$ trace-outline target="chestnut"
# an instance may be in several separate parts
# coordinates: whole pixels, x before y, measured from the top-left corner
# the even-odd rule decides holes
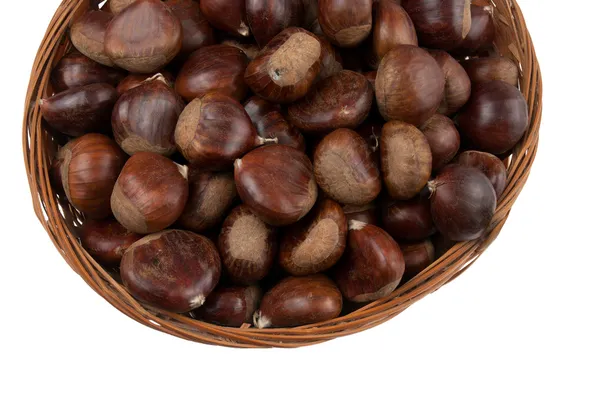
[[[340,258],[344,252],[346,246],[347,224],[346,217],[340,205],[334,201],[325,198],[318,203],[309,215],[294,225],[286,228],[280,243],[279,258],[279,263],[286,271],[295,276],[303,276],[322,272],[332,267]]]
[[[129,74],[119,83],[116,89],[119,96],[123,95],[126,92],[141,85],[143,83],[150,78],[154,77],[157,74]],[[160,73],[169,86],[172,87],[174,86],[174,79],[172,74],[167,71],[163,70]]]
[[[302,26],[308,30],[316,24],[318,25],[318,0],[302,0],[303,5],[303,9],[304,19]]]
[[[517,65],[511,60],[504,57],[499,56],[495,57],[489,57],[473,58],[463,61],[462,65],[467,73],[473,84],[481,83],[487,81],[498,80],[506,82],[511,85],[516,87],[518,85],[519,69]]]
[[[268,273],[274,262],[277,251],[276,229],[266,224],[246,205],[239,205],[225,219],[218,238],[218,246],[227,275],[234,283],[247,285],[262,280]]]
[[[279,226],[289,225],[301,219],[311,210],[317,199],[318,189],[313,173],[313,167],[308,157],[300,151],[286,145],[269,145],[254,150],[235,162],[235,169],[234,174],[238,193],[243,202],[250,206],[254,212],[264,221],[270,225]]]
[[[237,36],[246,37],[250,35],[250,30],[248,24],[246,12],[246,0],[200,0],[200,8],[202,12],[213,26],[218,29]]]
[[[379,217],[377,211],[377,204],[373,202],[366,205],[359,206],[347,205],[343,207],[343,211],[348,222],[353,220],[379,226]]]
[[[73,45],[77,50],[89,58],[103,65],[111,67],[115,65],[106,52],[104,47],[107,28],[114,17],[109,13],[96,10],[89,10],[75,21],[70,30],[70,38]]]
[[[279,106],[273,104],[256,96],[254,96],[247,101],[244,107],[256,128],[258,133],[262,138],[269,139],[277,139],[277,143],[293,147],[301,151],[305,150],[306,146],[304,138],[297,128],[291,125],[284,117]]]
[[[456,155],[460,148],[460,135],[451,119],[441,114],[436,114],[425,123],[421,128],[422,133],[424,134],[430,147],[432,155],[432,170],[436,171],[448,164]]]
[[[246,0],[246,11],[249,24],[254,37],[260,47],[264,46],[280,32],[286,28],[293,26],[301,26],[304,18],[303,12],[304,8],[303,0],[288,0],[284,1],[278,0]]]
[[[426,240],[418,243],[413,243],[399,244],[405,260],[405,273],[403,279],[405,281],[412,279],[424,270],[436,260],[434,246],[430,240]]]
[[[245,287],[241,286],[224,287],[218,288],[212,291],[201,308],[193,311],[194,317],[210,323],[232,327],[239,327],[247,323],[251,324],[254,312],[259,308],[262,292],[258,286],[254,285]]]
[[[528,106],[521,92],[513,86],[503,81],[488,81],[474,86],[470,100],[457,116],[456,122],[460,132],[479,150],[495,154],[502,154],[512,149],[521,139],[524,135],[529,122],[528,113]]]
[[[241,50],[246,56],[250,60],[254,60],[260,51],[259,47],[254,43],[245,43],[237,40],[231,39],[226,39],[221,42],[221,44],[230,46],[235,47]]]
[[[382,210],[382,218],[383,228],[395,239],[400,242],[409,241],[421,241],[434,234],[436,230],[433,223],[430,204],[429,200],[425,197],[418,196],[408,201],[387,201],[383,203]]]
[[[288,111],[288,116],[292,124],[304,132],[318,133],[327,132],[340,128],[356,128],[364,121],[370,112],[373,99],[373,90],[371,86],[363,75],[349,70],[344,70],[317,83],[314,89],[304,98],[289,106]]]
[[[199,5],[196,0],[168,0],[164,2],[171,10],[174,15],[179,19],[182,27],[182,38],[181,55],[185,56],[190,54],[199,48],[215,44],[214,31],[205,16],[201,13]]]
[[[373,0],[319,0],[319,8],[318,19],[323,32],[332,43],[341,47],[356,47],[370,35],[372,27],[372,12]]]
[[[160,73],[147,80],[139,86],[124,93],[115,104],[112,115],[112,126],[115,139],[124,151],[130,155],[140,152],[152,152],[167,156],[172,155],[176,150],[174,135],[175,129],[179,116],[184,108],[184,103],[174,90],[170,87],[165,79]]]
[[[115,184],[110,201],[113,214],[122,225],[133,232],[144,234],[152,233],[165,229],[175,222],[181,215],[186,204],[189,192],[186,167],[179,166],[165,157],[155,153],[141,152],[132,156],[124,166]]]
[[[443,99],[444,95],[445,79],[444,74],[434,58],[425,50],[414,46],[406,45],[399,45],[388,52],[381,62],[377,72],[375,92],[380,113],[387,121],[400,120],[417,126],[421,125],[435,114]]]
[[[190,186],[188,200],[185,208],[178,221],[181,226],[188,230],[196,232],[203,232],[216,226],[225,216],[237,195],[232,172],[216,173],[206,172],[193,168],[190,169],[188,178]]]
[[[137,0],[109,0],[110,11],[114,14],[118,14],[126,8],[136,1]]]
[[[290,277],[283,280],[264,295],[259,308],[255,313],[253,318],[254,326],[260,329],[272,327],[292,327],[328,321],[339,316],[341,312],[343,302],[341,293],[333,281],[322,274],[302,277]]]
[[[419,129],[412,125],[399,121],[394,121],[384,124],[380,140],[381,158],[381,167],[385,184],[389,194],[393,199],[406,200],[413,198],[425,187],[431,175],[432,169],[432,153],[426,137]]]
[[[113,140],[104,135],[91,133],[82,136],[67,143],[59,152],[57,156],[60,163],[60,173],[64,191],[70,203],[77,209],[82,212],[88,217],[94,219],[102,219],[111,215],[110,199],[112,190],[119,174],[126,161],[126,156]]]
[[[491,47],[495,38],[495,28],[491,11],[491,7],[487,6],[486,7],[473,4],[471,4],[471,28],[465,38],[461,41],[459,46],[451,52],[455,54],[462,55],[471,55],[475,54],[481,50]]]
[[[134,73],[156,73],[174,59],[181,49],[182,45],[182,25],[166,4],[159,0],[137,0],[114,17],[107,28],[104,44],[104,51],[117,66]]]
[[[343,204],[350,205],[364,205],[370,203],[380,194],[382,186],[379,169],[376,162],[366,141],[354,131],[346,129],[338,129],[325,137],[317,146],[314,156],[314,171],[316,180],[320,188],[331,198]]]
[[[403,0],[402,5],[410,16],[414,24],[418,34],[419,42],[421,46],[436,48],[444,50],[449,50],[458,46],[468,34],[471,28],[471,0]]]
[[[374,90],[375,90],[375,86],[377,74],[377,71],[368,71],[362,73],[365,78],[366,78],[373,89]]]
[[[233,98],[218,92],[211,92],[200,98],[196,99],[186,106],[180,117],[175,130],[175,140],[178,149],[189,162],[193,165],[214,171],[231,169],[234,161],[256,147],[265,143],[276,142],[276,139],[265,139],[259,136],[250,118],[241,104]]]
[[[394,0],[380,0],[374,6],[373,46],[374,55],[376,59],[377,66],[388,51],[399,45],[409,45],[418,46],[417,34],[413,23],[409,16],[401,5]]]
[[[172,312],[179,313],[186,313],[203,305],[206,298],[216,286],[219,280],[221,272],[221,261],[215,245],[207,238],[190,232],[179,230],[168,230],[147,236],[130,246],[123,256],[120,267],[121,275],[125,287],[136,299],[145,304]]]
[[[244,76],[246,82],[254,93],[267,100],[278,103],[290,103],[305,96],[319,75],[324,54],[322,43],[317,36],[301,28],[287,28],[276,36],[264,47],[256,58],[250,62]]]
[[[342,60],[341,56],[337,50],[323,37],[319,36],[321,43],[323,51],[323,56],[321,68],[320,72],[317,78],[317,81],[320,81],[331,76],[335,75],[343,70]]]
[[[348,240],[346,251],[335,271],[335,280],[344,297],[353,302],[367,302],[376,300],[391,294],[399,284],[405,271],[405,264],[402,252],[399,246],[390,235],[378,227],[357,221],[351,221],[349,225]]]
[[[467,151],[460,154],[457,160],[457,164],[476,168],[483,172],[490,181],[493,186],[496,193],[497,199],[499,199],[505,188],[507,183],[507,172],[504,163],[497,157],[489,153],[474,151]]]
[[[496,206],[496,196],[495,191],[490,181],[482,172],[475,168],[454,164],[445,167],[433,180],[428,183],[428,188],[430,192],[431,211],[434,224],[442,235],[454,241],[463,241],[474,240],[482,236],[486,231],[492,219]]]
[[[49,98],[40,100],[40,109],[45,121],[53,128],[65,134],[72,136],[79,136],[91,132],[108,132],[110,125],[110,116],[114,105],[117,100],[117,93],[114,87],[108,84],[93,84],[75,88],[64,91]]]
[[[141,239],[143,236],[130,231],[113,219],[98,220],[86,220],[79,230],[80,239],[83,246],[97,262],[106,266],[118,266],[126,250],[134,243]]]
[[[53,89],[57,93],[70,89],[97,83],[103,83],[115,86],[125,77],[125,73],[119,70],[105,66],[96,62],[76,51],[63,56],[56,66],[52,70],[50,77]]]
[[[240,101],[246,96],[247,87],[244,81],[244,74],[248,61],[243,51],[235,47],[226,45],[215,45],[201,48],[192,54],[183,66],[177,78],[175,86],[176,90],[186,101],[191,102],[196,98],[201,97],[209,92],[214,91],[228,95]]]
[[[429,50],[429,52],[434,58],[444,73],[445,81],[444,95],[441,103],[437,111],[438,113],[450,116],[455,114],[458,110],[466,104],[469,99],[471,92],[471,82],[466,72],[459,62],[454,59],[451,55],[444,51],[438,50]]]

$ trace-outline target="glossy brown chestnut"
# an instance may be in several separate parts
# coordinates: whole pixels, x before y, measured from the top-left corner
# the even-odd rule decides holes
[[[123,95],[126,92],[141,85],[143,83],[148,79],[153,77],[157,74],[129,74],[119,83],[116,89],[119,96]],[[164,70],[160,72],[160,73],[166,81],[170,87],[174,87],[174,79],[172,74]]]
[[[259,308],[262,292],[258,286],[247,286],[249,287],[236,286],[232,287],[223,287],[215,289],[207,298],[203,306],[193,312],[195,317],[199,319],[211,323],[231,327],[239,327],[246,323],[252,324],[253,313]]]
[[[90,132],[108,132],[110,128],[110,116],[114,105],[117,100],[117,93],[114,87],[108,84],[92,84],[86,86],[69,89],[49,98],[40,100],[40,109],[45,120],[50,126],[63,133],[72,136],[80,136]]]
[[[196,98],[201,97],[209,92],[214,91],[228,95],[240,101],[245,97],[248,89],[244,80],[244,74],[248,61],[243,51],[233,46],[225,45],[215,45],[202,48],[192,54],[182,68],[177,78],[175,86],[177,91],[186,101],[190,102]]]
[[[175,16],[179,19],[182,27],[182,40],[181,55],[188,55],[202,47],[213,45],[215,41],[213,29],[206,18],[201,12],[197,0],[168,0],[164,2],[171,10]]]
[[[344,252],[346,245],[346,239],[348,223],[341,206],[333,200],[323,198],[313,209],[309,215],[294,225],[286,228],[280,243],[279,258],[279,265],[294,276],[303,276],[322,272],[332,267],[340,258]]]
[[[196,166],[215,171],[231,169],[235,160],[256,147],[277,140],[267,140],[259,136],[250,118],[241,104],[233,98],[217,92],[211,92],[201,98],[196,99],[186,106],[179,119],[175,132],[175,141],[179,150],[188,161]]]
[[[103,83],[115,86],[125,77],[125,72],[102,65],[96,62],[76,51],[64,56],[54,68],[51,73],[50,77],[53,89],[57,93],[73,88],[84,86],[97,83]]]
[[[324,138],[317,147],[314,156],[314,169],[316,181],[321,189],[331,198],[345,205],[364,205],[373,201],[379,194],[382,188],[380,172],[373,154],[366,141],[354,131],[346,129],[338,129]]]
[[[304,98],[293,104],[288,109],[288,116],[292,124],[304,132],[319,133],[326,133],[339,128],[356,128],[364,121],[370,112],[373,99],[373,89],[365,77],[361,74],[348,70],[344,70],[316,84],[315,88]]]
[[[200,8],[202,12],[213,26],[218,29],[237,36],[245,37],[250,36],[250,30],[248,24],[246,12],[246,0],[200,0]]]
[[[436,260],[434,246],[430,240],[426,240],[421,242],[400,244],[401,249],[405,260],[405,272],[403,280],[407,281],[413,278],[424,270]]]
[[[89,218],[96,219],[103,219],[111,214],[110,201],[112,189],[126,160],[126,156],[113,140],[104,135],[98,134],[87,134],[71,141],[61,148],[57,157],[60,164],[60,173],[64,191],[70,203]]]
[[[221,41],[221,44],[235,47],[243,51],[246,56],[249,60],[254,60],[260,51],[259,47],[254,43],[247,43],[240,41],[232,39],[228,39]]]
[[[317,199],[318,189],[313,173],[313,167],[308,157],[303,153],[291,147],[283,145],[269,145],[254,150],[235,162],[235,178],[237,190],[243,202],[250,206],[255,213],[264,221],[270,225],[279,226],[289,225],[301,219],[311,210]]]
[[[373,49],[377,65],[390,50],[399,45],[409,45],[418,46],[417,34],[414,25],[412,21],[402,6],[395,0],[380,0],[373,6],[375,11],[373,32]]]
[[[218,247],[228,276],[234,283],[246,285],[260,281],[267,275],[275,260],[277,253],[276,229],[266,224],[246,205],[240,205],[233,210],[224,221],[218,240]]]
[[[444,51],[440,50],[429,50],[429,52],[434,58],[444,73],[445,81],[444,95],[441,103],[437,111],[438,113],[450,116],[455,114],[460,108],[464,106],[469,99],[471,92],[471,82],[466,72],[459,62],[454,59],[451,55]]]
[[[301,28],[287,28],[270,41],[262,50],[256,58],[250,62],[244,76],[246,82],[254,93],[272,102],[281,103],[290,103],[306,95],[319,75],[324,54],[323,46],[317,36]]]
[[[341,293],[333,281],[323,275],[313,275],[311,276],[286,278],[265,294],[261,302],[260,307],[255,313],[253,318],[254,326],[261,329],[272,327],[292,327],[299,326],[327,321],[338,317],[341,312],[343,302]]]
[[[115,139],[124,151],[130,155],[140,152],[152,152],[167,156],[172,155],[176,150],[174,135],[175,129],[179,116],[185,107],[183,101],[167,82],[162,75],[158,74],[147,80],[139,86],[124,93],[118,100],[113,110],[112,117],[112,126]]]
[[[254,96],[247,101],[244,107],[256,128],[258,133],[262,138],[269,139],[277,139],[279,144],[290,146],[304,152],[306,146],[304,138],[297,128],[291,125],[284,117],[279,106],[271,103],[256,96]]]
[[[333,44],[342,47],[355,47],[365,40],[371,32],[372,26],[372,10],[373,0],[319,0],[319,10],[318,19],[321,27],[324,33]]]
[[[432,170],[436,171],[448,164],[456,155],[460,148],[460,135],[451,119],[441,114],[436,114],[425,123],[421,128],[422,133],[426,136],[432,155]]]
[[[421,46],[436,48],[446,50],[452,49],[458,46],[467,35],[471,28],[471,0],[403,0],[402,5],[410,16],[414,24],[418,34],[419,42]]]
[[[182,27],[179,20],[172,12],[169,7],[159,0],[138,0],[114,17],[107,28],[104,45],[105,52],[117,66],[134,73],[156,73],[174,59],[181,49],[182,45]]]
[[[307,29],[311,28],[316,24],[318,24],[318,0],[302,0],[303,6],[303,12],[304,16],[303,27]]]
[[[453,241],[465,241],[477,239],[485,233],[492,219],[496,206],[496,196],[494,188],[488,178],[480,170],[470,167],[454,164],[443,168],[435,179],[429,182],[428,187],[431,194],[430,198],[432,217],[435,225],[441,234]]]
[[[70,36],[73,46],[80,52],[89,58],[105,66],[114,66],[113,62],[105,51],[104,47],[106,31],[114,16],[106,12],[95,10],[89,10],[74,22],[70,30]]]
[[[196,232],[202,232],[212,228],[222,221],[237,195],[232,172],[216,173],[206,172],[193,168],[189,172],[189,181],[190,185],[188,201],[184,210],[178,221],[181,226],[188,230]]]
[[[134,243],[142,238],[142,235],[134,233],[128,230],[112,218],[98,221],[92,220],[86,220],[79,230],[81,242],[83,246],[97,262],[106,266],[118,266],[126,250]]]
[[[124,285],[131,294],[142,303],[158,308],[177,313],[185,313],[202,306],[206,298],[216,286],[219,280],[221,272],[221,261],[217,250],[213,243],[207,238],[190,232],[179,230],[168,230],[147,236],[132,245],[125,253],[121,262],[120,269]]]
[[[400,45],[388,52],[381,62],[377,74],[375,92],[380,113],[387,121],[400,120],[414,125],[419,126],[433,116],[444,98],[445,79],[444,74],[434,58],[426,51],[418,47],[407,45]]]
[[[144,234],[153,233],[167,228],[179,218],[183,211],[187,201],[189,191],[187,177],[187,168],[180,166],[163,156],[154,153],[140,152],[132,156],[124,166],[114,187],[110,202],[113,214],[122,225],[133,232]]]
[[[529,122],[527,103],[519,90],[513,86],[503,81],[488,81],[474,86],[470,100],[457,116],[456,121],[460,132],[467,137],[474,146],[479,150],[495,154],[502,154],[513,148],[521,139],[524,135]]]
[[[432,221],[430,202],[426,197],[419,196],[407,201],[389,201],[383,202],[382,213],[382,218],[383,228],[395,239],[400,242],[411,241],[421,241],[434,234],[436,230]]]
[[[380,140],[381,158],[381,167],[384,181],[390,196],[397,200],[408,200],[417,195],[426,185],[431,175],[432,169],[432,153],[426,137],[419,129],[412,125],[399,121],[385,123]]]
[[[351,221],[353,220],[361,222],[368,224],[379,226],[379,217],[377,211],[377,204],[373,202],[366,205],[361,206],[357,206],[347,205],[343,207],[343,211],[346,216],[347,221]]]
[[[343,70],[342,60],[341,56],[337,50],[323,37],[319,36],[323,50],[323,58],[320,72],[317,78],[317,81],[320,81],[331,76],[335,75]]]
[[[485,48],[491,47],[495,38],[495,28],[491,12],[491,7],[485,7],[472,4],[471,7],[471,19],[472,17],[471,28],[468,34],[458,47],[451,52],[460,55],[472,55]]]
[[[367,302],[376,300],[386,296],[394,291],[400,282],[405,270],[405,264],[402,252],[399,246],[390,235],[378,227],[361,222],[351,221],[349,227],[347,248],[335,272],[335,280],[345,298],[353,302]]]
[[[278,0],[246,0],[246,9],[248,21],[253,35],[260,47],[264,46],[279,33],[283,30],[289,27],[302,25],[304,17],[304,7],[303,0],[288,0],[284,1]]]
[[[507,172],[504,163],[497,157],[489,153],[474,151],[467,151],[460,154],[457,160],[458,164],[476,168],[485,174],[492,184],[496,193],[497,199],[499,199],[505,188],[507,183]]]
[[[136,1],[137,0],[109,0],[110,10],[114,15],[118,14],[126,8]]]
[[[470,78],[473,84],[494,80],[498,80],[503,81],[515,87],[518,85],[519,69],[517,65],[510,59],[498,56],[496,57],[491,57],[473,58],[463,61],[462,65]]]

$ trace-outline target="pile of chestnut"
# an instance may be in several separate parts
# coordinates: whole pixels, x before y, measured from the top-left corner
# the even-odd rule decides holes
[[[391,294],[399,285],[420,273],[454,242],[478,239],[486,233],[508,178],[503,160],[527,131],[528,107],[518,88],[518,66],[493,52],[494,29],[492,10],[484,1],[454,0],[111,0],[100,9],[90,9],[78,17],[69,30],[74,50],[58,60],[51,74],[52,96],[39,102],[48,132],[69,137],[50,167],[55,190],[85,217],[77,232],[83,246],[105,268],[119,267],[122,283],[132,296],[145,305],[226,326],[289,327],[331,320],[346,312]]]

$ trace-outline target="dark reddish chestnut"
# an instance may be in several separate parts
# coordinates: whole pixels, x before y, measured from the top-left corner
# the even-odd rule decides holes
[[[471,82],[466,72],[459,62],[454,59],[451,55],[444,51],[438,50],[429,50],[429,53],[433,56],[444,73],[445,81],[444,95],[441,103],[437,111],[438,113],[450,116],[455,114],[458,110],[466,104],[469,99],[471,92]]]
[[[112,126],[115,139],[124,151],[130,155],[140,152],[152,152],[167,156],[172,155],[176,150],[174,135],[175,129],[179,116],[183,110],[184,104],[182,100],[167,82],[162,75],[158,74],[137,87],[128,91],[121,96],[115,105],[112,116]]]
[[[494,188],[488,178],[479,169],[453,164],[442,169],[435,179],[429,182],[428,186],[430,193],[431,210],[434,223],[441,234],[453,241],[465,241],[477,239],[485,233],[492,219],[496,206],[496,196]]]
[[[232,39],[226,39],[221,42],[221,44],[235,47],[242,51],[246,55],[249,60],[254,60],[260,51],[259,47],[254,43],[247,43]]]
[[[276,140],[268,140],[259,136],[250,118],[241,104],[233,98],[218,92],[211,92],[201,98],[196,99],[186,106],[179,119],[175,132],[175,141],[179,150],[188,161],[196,166],[215,171],[231,169],[234,161],[256,147],[269,142],[276,142]]]
[[[341,312],[343,302],[341,293],[334,283],[324,275],[314,275],[310,276],[286,278],[265,294],[261,302],[260,307],[255,313],[253,318],[254,326],[261,329],[272,327],[292,327],[328,321],[339,316]]]
[[[246,37],[250,35],[250,30],[248,24],[246,12],[246,0],[200,0],[200,8],[202,12],[213,26],[218,29],[237,36]]]
[[[304,17],[303,26],[304,28],[309,29],[314,26],[315,23],[318,24],[318,0],[302,0]]]
[[[418,243],[413,243],[399,244],[405,260],[405,273],[403,279],[405,281],[412,279],[424,270],[436,260],[434,246],[430,240],[426,240]]]
[[[70,89],[97,83],[103,83],[115,86],[125,77],[125,73],[119,70],[102,65],[94,61],[78,52],[73,52],[64,56],[54,68],[50,77],[54,91],[57,93]]]
[[[381,158],[381,167],[385,184],[389,194],[393,199],[402,200],[410,199],[417,195],[426,185],[431,175],[432,169],[432,153],[426,137],[419,129],[412,125],[399,121],[385,123],[380,140]]]
[[[460,132],[472,142],[476,149],[495,154],[502,154],[512,149],[522,138],[529,123],[527,102],[519,90],[513,86],[503,81],[491,81],[475,85],[470,100],[457,116],[456,121]]]
[[[507,172],[504,163],[497,157],[489,153],[474,151],[467,151],[460,154],[457,160],[458,164],[479,169],[479,170],[485,174],[492,184],[496,193],[498,200],[505,189],[507,182]]]
[[[279,257],[279,263],[286,271],[295,276],[303,276],[322,272],[332,267],[340,259],[346,247],[347,221],[341,206],[333,200],[323,198],[307,217],[294,225],[286,228],[280,244]]]
[[[490,5],[485,7],[472,4],[471,7],[471,19],[472,17],[471,28],[467,36],[460,43],[457,49],[453,49],[453,53],[461,55],[472,55],[477,53],[479,51],[491,47],[495,38],[495,29]]]
[[[470,78],[473,84],[496,80],[504,81],[511,85],[516,87],[518,85],[519,69],[517,65],[511,60],[507,58],[498,56],[499,57],[491,57],[473,58],[462,62],[462,65]]]
[[[120,223],[128,229],[134,232],[144,234],[156,232],[164,229],[175,223],[182,213],[186,204],[189,191],[187,177],[187,168],[180,166],[163,156],[154,153],[140,152],[131,157],[124,166],[114,187],[110,201],[113,214]]]
[[[126,8],[136,1],[137,0],[109,0],[110,10],[114,15],[118,14]]]
[[[378,71],[376,81],[376,97],[381,115],[387,120],[400,120],[418,126],[422,124],[434,115],[444,97],[445,76],[434,58],[426,51],[417,47],[408,45],[400,45],[388,52],[381,62]]]
[[[276,0],[246,0],[246,9],[248,21],[253,35],[259,45],[263,47],[280,32],[289,27],[302,25],[304,17],[304,6],[302,0],[288,0],[284,1]]]
[[[128,230],[116,221],[112,219],[108,219],[99,221],[91,220],[86,220],[80,230],[79,229],[81,242],[83,246],[97,262],[106,266],[118,266],[126,250],[134,243],[142,238],[142,235],[134,233]]]
[[[318,189],[313,173],[313,167],[308,157],[301,152],[291,147],[283,145],[269,145],[254,150],[235,162],[235,178],[237,190],[243,202],[249,205],[256,214],[266,223],[276,226],[283,226],[292,224],[304,217],[312,208],[316,201],[318,193]]]
[[[316,84],[315,88],[304,98],[293,104],[288,109],[288,115],[291,123],[304,132],[324,133],[340,128],[356,128],[364,121],[370,112],[373,99],[373,90],[371,86],[363,75],[349,70],[344,70]]]
[[[332,43],[341,47],[356,47],[369,36],[372,28],[372,10],[373,0],[319,0],[319,12],[318,17],[320,25],[324,33]]]
[[[336,269],[335,276],[336,281],[344,297],[353,302],[367,302],[376,300],[391,294],[399,284],[405,271],[405,264],[402,252],[398,244],[393,240],[391,236],[381,229],[375,226],[352,220],[349,227],[347,249]]]
[[[432,153],[432,170],[436,171],[448,164],[458,152],[460,147],[460,136],[452,120],[441,114],[436,114],[421,127],[421,131],[426,137]]]
[[[382,212],[382,218],[383,228],[394,238],[399,242],[412,241],[422,241],[435,233],[435,228],[432,220],[430,203],[427,198],[419,196],[407,201],[388,201],[383,203]]]
[[[182,55],[189,55],[194,51],[202,47],[213,45],[215,41],[213,29],[206,18],[201,12],[197,0],[168,0],[164,2],[171,10],[175,16],[179,19],[182,27],[182,44],[181,51]]]
[[[377,211],[377,204],[373,202],[366,205],[361,206],[357,206],[347,205],[343,207],[343,211],[346,216],[347,221],[351,221],[353,220],[373,225],[379,225],[379,217]]]
[[[182,227],[191,231],[202,232],[212,228],[222,221],[237,195],[232,172],[216,173],[206,172],[193,168],[189,172],[189,181],[190,185],[188,201],[183,213],[179,219],[179,223]]]
[[[89,10],[74,22],[70,30],[70,36],[73,46],[80,52],[89,58],[101,64],[108,66],[114,66],[113,62],[105,51],[104,45],[107,28],[113,18],[111,14],[106,12],[95,10]]]
[[[248,61],[245,53],[236,47],[225,45],[215,45],[202,48],[193,53],[181,69],[176,81],[176,91],[189,102],[212,91],[219,92],[231,96],[240,101],[246,96],[247,87],[244,81],[244,74]]]
[[[109,131],[112,108],[117,100],[117,93],[114,87],[108,84],[93,84],[85,86],[69,89],[49,98],[40,100],[40,109],[45,120],[50,126],[63,133],[72,136],[80,136],[90,132],[105,132]]]
[[[363,76],[365,76],[373,89],[374,90],[375,90],[376,80],[377,75],[377,71],[370,71],[366,72],[362,72]]]
[[[182,45],[182,28],[179,20],[165,3],[159,0],[138,0],[114,17],[107,28],[104,45],[105,52],[116,65],[131,72],[138,73],[156,73],[174,59],[181,49]]]
[[[374,5],[375,14],[374,18],[373,37],[373,50],[378,64],[388,52],[390,50],[399,45],[409,45],[418,46],[418,40],[414,25],[412,21],[406,12],[396,0],[381,0]]]
[[[94,219],[102,219],[111,215],[110,199],[113,188],[121,170],[126,161],[126,156],[113,140],[101,134],[88,134],[71,141],[61,148],[59,155],[61,179],[65,193],[70,203],[88,217]]]
[[[239,327],[247,323],[251,324],[253,315],[258,308],[260,304],[262,293],[258,286],[250,286],[246,287],[238,286],[233,287],[224,287],[215,289],[207,298],[206,301],[202,307],[193,312],[195,317],[207,322],[224,326],[235,327]]]
[[[331,76],[335,75],[343,70],[342,59],[338,51],[323,37],[319,36],[323,50],[323,58],[320,72],[317,78],[317,81],[320,81]]]
[[[233,210],[224,221],[218,240],[218,247],[228,276],[234,283],[246,285],[260,281],[267,275],[275,260],[277,253],[276,229],[266,224],[246,205],[240,205]]]
[[[281,32],[266,45],[255,59],[251,61],[245,73],[245,80],[249,87],[258,95],[272,102],[281,103],[289,103],[305,96],[319,75],[324,54],[323,46],[317,36],[301,28],[288,28]]]
[[[120,269],[124,285],[131,294],[142,303],[158,308],[177,313],[185,313],[202,306],[206,298],[216,286],[219,280],[221,272],[221,263],[217,249],[208,238],[190,232],[179,230],[167,230],[145,237],[131,246],[125,253],[121,262]]]
[[[402,5],[408,13],[413,21],[417,31],[420,45],[423,46],[447,50],[457,47],[467,35],[471,28],[471,0],[403,0]]]
[[[116,89],[119,96],[123,95],[126,92],[141,85],[143,83],[150,78],[154,77],[157,74],[129,74],[119,83]],[[167,71],[163,71],[159,72],[166,81],[170,87],[174,87],[174,79],[172,74]]]
[[[373,201],[379,194],[382,187],[379,169],[367,142],[354,131],[346,129],[338,129],[324,138],[317,147],[314,156],[314,167],[315,177],[320,188],[331,198],[345,205],[364,205]]]

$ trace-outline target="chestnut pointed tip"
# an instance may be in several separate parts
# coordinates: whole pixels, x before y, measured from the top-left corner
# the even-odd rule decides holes
[[[358,231],[363,229],[366,225],[367,227],[367,223],[357,220],[351,220],[349,223],[349,230],[354,230]]]
[[[179,171],[183,177],[187,180],[188,180],[189,172],[189,167],[185,165],[182,165],[175,163]]]
[[[241,36],[246,37],[248,37],[250,34],[250,30],[248,26],[243,22],[242,22],[239,27],[238,32]]]
[[[191,300],[190,305],[190,309],[196,309],[200,307],[205,303],[206,297],[203,295],[198,295]]]
[[[168,82],[162,73],[158,73],[146,79],[144,82],[149,82],[158,81],[164,83],[165,85],[169,85]]]
[[[267,328],[271,326],[271,320],[262,315],[261,311],[256,311],[253,316],[253,322],[254,326],[260,329]]]
[[[259,143],[260,145],[277,144],[279,143],[279,138],[267,138],[259,137]]]
[[[242,159],[236,159],[234,163],[234,168],[237,169],[241,169],[242,165]]]
[[[39,99],[38,104],[40,105],[38,106],[43,106],[45,102],[45,99]]]

